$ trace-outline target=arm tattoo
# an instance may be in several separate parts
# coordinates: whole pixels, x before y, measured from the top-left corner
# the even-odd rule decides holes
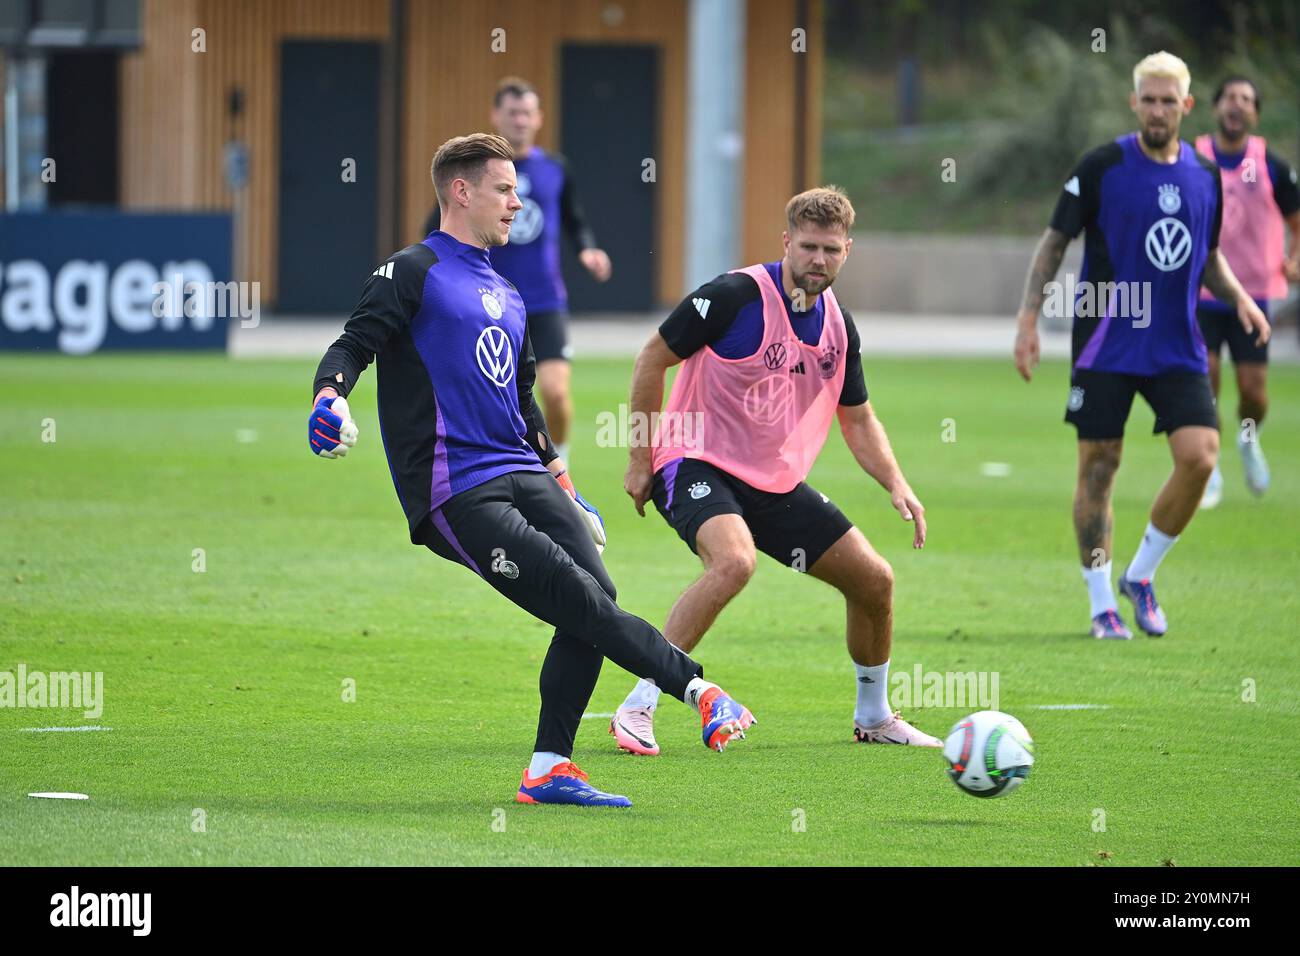
[[[1034,259],[1027,277],[1021,305],[1021,313],[1032,312],[1036,317],[1045,298],[1044,286],[1054,279],[1069,243],[1069,239],[1065,234],[1050,228],[1044,234],[1037,247]]]
[[[1226,303],[1233,303],[1237,301],[1239,290],[1239,284],[1236,280],[1220,251],[1216,249],[1212,251],[1206,263],[1202,277],[1202,282],[1215,296],[1220,301]]]

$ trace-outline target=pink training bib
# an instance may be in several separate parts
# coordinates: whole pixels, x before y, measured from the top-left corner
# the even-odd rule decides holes
[[[1285,252],[1285,235],[1284,220],[1276,204],[1270,175],[1267,166],[1265,138],[1248,136],[1245,156],[1235,170],[1221,169],[1223,204],[1220,238],[1220,248],[1234,273],[1252,298],[1263,300],[1285,298],[1289,289],[1282,268]],[[1197,138],[1195,145],[1198,153],[1216,162],[1211,134],[1204,134]],[[1216,298],[1203,287],[1199,296],[1203,300]]]
[[[848,335],[837,300],[829,289],[820,294],[826,306],[822,331],[817,345],[804,344],[793,331],[780,291],[761,263],[740,270],[756,280],[762,296],[764,331],[762,343],[754,355],[740,359],[724,359],[707,346],[686,360],[675,381],[666,408],[655,430],[653,468],[657,471],[678,457],[702,459],[761,491],[787,493],[805,479],[825,441],[842,392]],[[698,429],[682,428],[681,422],[699,421]]]

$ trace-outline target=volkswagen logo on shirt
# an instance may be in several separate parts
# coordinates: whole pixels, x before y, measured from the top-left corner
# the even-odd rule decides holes
[[[513,372],[513,356],[507,333],[497,325],[484,328],[477,341],[476,348],[476,356],[479,368],[487,378],[500,387],[504,387],[510,384]]]
[[[1167,217],[1159,220],[1150,227],[1145,238],[1145,249],[1149,259],[1154,266],[1161,271],[1172,272],[1183,266],[1191,255],[1192,247],[1192,240],[1186,225],[1179,220],[1171,217]]]
[[[526,244],[535,240],[541,234],[544,223],[544,214],[539,204],[531,198],[520,198],[524,206],[516,212],[509,234],[509,242],[513,244]]]

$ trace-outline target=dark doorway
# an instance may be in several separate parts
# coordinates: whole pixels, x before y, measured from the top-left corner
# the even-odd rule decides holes
[[[564,275],[572,311],[648,311],[656,307],[655,281],[657,272],[654,203],[657,184],[642,181],[645,159],[660,160],[655,151],[659,78],[658,49],[652,46],[566,45],[562,49],[562,106],[561,151],[567,158],[578,196],[602,248],[608,252],[613,263],[613,278],[605,284],[595,283],[566,244]]]
[[[56,53],[49,57],[46,78],[47,145],[48,157],[55,161],[53,181],[48,183],[48,200],[51,207],[78,204],[116,205],[119,199],[118,166],[118,53],[109,51]]]
[[[380,47],[375,43],[285,41],[281,47],[278,279],[277,310],[281,312],[351,312],[364,279],[377,265],[378,144]],[[355,160],[355,181],[344,181],[345,159]]]

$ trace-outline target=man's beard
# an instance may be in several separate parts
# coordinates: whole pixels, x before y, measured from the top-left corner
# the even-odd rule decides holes
[[[1235,120],[1236,129],[1230,129],[1228,125],[1228,120],[1225,118],[1219,120],[1217,124],[1220,133],[1224,139],[1232,141],[1245,137],[1247,130],[1244,120]]]
[[[1161,128],[1154,129],[1147,127],[1143,127],[1140,132],[1143,143],[1151,149],[1161,149],[1168,145],[1174,138],[1177,132],[1174,128],[1167,126]]]
[[[821,279],[811,279],[807,273],[793,275],[793,283],[795,287],[803,290],[807,295],[814,296],[824,292],[833,283],[833,278],[828,275]]]

